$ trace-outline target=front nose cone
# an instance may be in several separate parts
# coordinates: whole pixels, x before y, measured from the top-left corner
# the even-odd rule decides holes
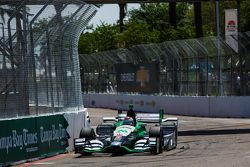
[[[121,144],[121,142],[115,142],[117,141],[111,143],[112,148],[113,147],[121,147],[122,142]]]

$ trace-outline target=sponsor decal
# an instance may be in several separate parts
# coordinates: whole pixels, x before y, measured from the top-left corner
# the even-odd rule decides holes
[[[238,16],[237,16],[238,14],[237,9],[226,9],[225,12],[225,33],[226,37],[228,35],[237,35],[238,31]]]
[[[149,76],[150,78],[149,71],[150,70],[146,70],[144,66],[140,66],[140,69],[135,73],[137,74],[136,77],[137,75],[136,82],[139,82],[141,87],[145,87],[143,86],[147,85],[145,84],[149,82]]]
[[[137,105],[144,106],[144,101],[142,100],[140,101],[135,101],[136,106]]]
[[[126,136],[130,134],[130,133],[134,131],[135,127],[128,125],[123,125],[118,127],[117,127],[115,131],[114,132],[114,136]]]
[[[235,32],[237,27],[236,28],[236,24],[235,20],[229,20],[227,24],[227,28],[226,26],[227,30],[227,31],[231,32]]]
[[[157,62],[152,62],[148,63],[141,63],[137,64],[129,63],[123,63],[115,65],[116,71],[117,91],[120,92],[132,92],[147,93],[149,94],[154,93],[158,93],[159,91],[159,83],[160,77],[159,72],[160,74],[159,67],[159,63]]]
[[[41,143],[48,142],[50,147],[50,142],[52,141],[56,141],[58,143],[60,139],[67,138],[67,132],[65,128],[60,124],[59,124],[57,129],[54,124],[53,126],[52,124],[52,128],[48,130],[44,130],[44,128],[42,125],[40,128],[40,139]]]
[[[225,40],[228,45],[236,52],[238,53],[238,13],[237,9],[226,9],[225,12]]]
[[[138,101],[129,100],[131,101],[121,100],[116,100],[116,103],[119,104],[124,105],[122,104],[128,105],[129,104],[133,104],[141,106],[145,106],[143,105],[155,107],[156,105],[156,101],[152,100],[153,101],[146,101],[142,100]]]
[[[146,105],[154,107],[156,104],[156,102],[154,101],[149,101],[151,102],[146,102]]]
[[[135,80],[135,73],[121,73],[120,76],[120,81],[123,82],[134,82]]]
[[[0,126],[5,128],[1,128],[0,135],[0,164],[7,164],[10,162],[14,162],[22,160],[34,158],[51,154],[59,153],[65,151],[68,144],[68,139],[69,135],[66,130],[68,125],[66,120],[63,115],[55,115],[51,116],[46,116],[27,118],[20,119],[6,120],[0,121]]]
[[[39,136],[37,132],[29,132],[29,130],[25,128],[21,131],[15,130],[17,129],[12,130],[11,134],[8,136],[0,137],[0,151],[3,150],[5,150],[6,154],[8,154],[10,149],[17,148],[20,150],[21,150],[25,147],[26,147],[26,151],[29,152],[37,151],[38,148],[36,147],[27,148],[30,146],[36,144],[40,142],[42,143],[46,143],[47,142],[50,146],[51,141],[55,141],[58,143],[60,139],[66,138],[67,136],[67,132],[65,128],[60,124],[57,127],[54,125],[51,126],[51,129],[45,129],[42,125],[40,128],[40,134]]]

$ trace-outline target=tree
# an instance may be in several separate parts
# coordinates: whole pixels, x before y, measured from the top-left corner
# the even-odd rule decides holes
[[[250,12],[250,1],[249,1],[245,0],[247,1],[242,1],[241,3],[240,20],[240,31],[244,32],[245,31],[249,31],[250,29],[250,18],[249,20]]]
[[[118,25],[110,25],[103,23],[91,32],[88,30],[81,35],[79,42],[79,53],[83,53],[87,54],[95,52],[103,51],[107,50],[116,49],[117,47],[117,43],[115,38],[118,33],[119,33],[119,29]]]
[[[95,29],[91,31],[87,31],[82,34],[79,43],[79,53],[90,53],[107,50],[114,49],[118,47],[130,47],[137,44],[146,43],[153,43],[162,42],[167,40],[171,40],[189,38],[194,37],[192,20],[189,17],[190,4],[184,3],[177,3],[177,22],[178,28],[174,29],[169,23],[168,8],[168,4],[148,4],[142,5],[141,9],[132,9],[128,14],[129,22],[124,24],[124,32],[120,33],[118,24],[110,25],[106,24],[102,24]]]
[[[95,41],[97,45],[97,50],[95,51],[101,51],[115,49],[117,45],[116,41],[115,40],[115,35],[119,33],[119,29],[117,25],[110,25],[102,23],[102,25],[97,27],[94,33],[96,41]]]
[[[154,3],[152,4],[142,4],[140,8],[128,11],[128,22],[124,24],[124,29],[123,33],[120,33],[117,24],[111,25],[103,24],[92,30],[92,32],[87,32],[83,33],[79,42],[79,53],[89,53],[106,50],[114,49],[118,47],[129,47],[137,44],[148,43],[155,43],[173,40],[182,39],[195,38],[194,11],[194,6],[189,3],[177,3],[176,8],[176,21],[177,27],[174,27],[169,24],[169,3]],[[202,19],[204,36],[214,36],[216,33],[215,8],[214,0],[212,1],[202,2]],[[250,14],[250,1],[242,1],[241,4],[240,30],[245,31],[250,30],[250,19],[247,18]],[[224,30],[224,9],[233,8],[237,8],[237,1],[220,1],[220,13],[221,29],[222,35]]]
[[[126,24],[125,29],[122,34],[117,34],[115,40],[119,43],[124,43],[124,47],[130,47],[137,44],[150,43],[155,43],[159,42],[160,31],[159,31],[155,29],[151,29],[151,27],[147,24],[144,22],[137,20],[133,20],[135,21],[130,21],[130,22]]]
[[[203,23],[204,35],[207,36],[212,36],[216,34],[215,31],[216,33],[215,27],[216,29],[215,10],[215,6],[214,1],[209,1],[207,2],[202,2],[202,11]],[[250,13],[250,1],[246,0],[242,1],[240,1],[240,18],[239,23],[240,29],[238,30],[242,32],[249,31],[250,29],[250,21],[249,17]],[[225,9],[236,9],[238,8],[237,3],[237,1],[220,1],[220,25],[221,34],[224,34],[225,26]]]
[[[162,4],[146,4],[142,6],[142,7],[138,9],[134,9],[130,11],[129,12],[128,16],[130,21],[138,20],[143,22],[148,25],[151,30],[155,29],[160,30],[170,26],[169,22],[168,11],[168,4],[164,4],[166,3]]]

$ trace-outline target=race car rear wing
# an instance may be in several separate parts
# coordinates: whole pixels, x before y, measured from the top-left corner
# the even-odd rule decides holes
[[[137,117],[136,117],[138,121],[144,122],[147,123],[159,123],[160,121],[160,114],[156,113],[157,114],[137,114]]]
[[[117,122],[119,120],[115,117],[103,117],[103,121],[104,123],[109,122]]]
[[[146,123],[157,123],[165,125],[171,124],[169,125],[174,125],[178,126],[178,118],[174,117],[166,118],[164,120],[164,114],[163,110],[160,110],[159,113],[140,113],[136,114],[136,119],[139,121]],[[119,113],[117,117],[103,117],[103,121],[104,123],[109,122],[116,122],[122,120],[126,117],[126,115],[119,111],[118,113]]]
[[[136,119],[136,120],[147,123],[159,123],[159,114],[137,114]],[[116,117],[103,117],[103,121],[104,123],[107,122],[116,122],[122,120],[126,117],[126,114],[120,114]]]
[[[164,125],[173,125],[178,126],[178,118],[176,117],[168,117],[170,118],[162,119],[162,120],[161,124]]]
[[[174,125],[178,126],[178,118],[176,117],[162,118],[164,117],[160,115],[162,114],[138,114],[137,116],[137,120],[142,122],[149,123],[157,123],[165,125]]]

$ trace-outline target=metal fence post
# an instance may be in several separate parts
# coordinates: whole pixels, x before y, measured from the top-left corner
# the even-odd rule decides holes
[[[217,0],[215,1],[216,15],[216,24],[217,40],[217,47],[218,63],[218,72],[219,88],[219,95],[222,96],[223,94],[222,80],[222,76],[221,61],[220,45],[220,20],[219,16],[220,18],[219,11],[219,0]]]

